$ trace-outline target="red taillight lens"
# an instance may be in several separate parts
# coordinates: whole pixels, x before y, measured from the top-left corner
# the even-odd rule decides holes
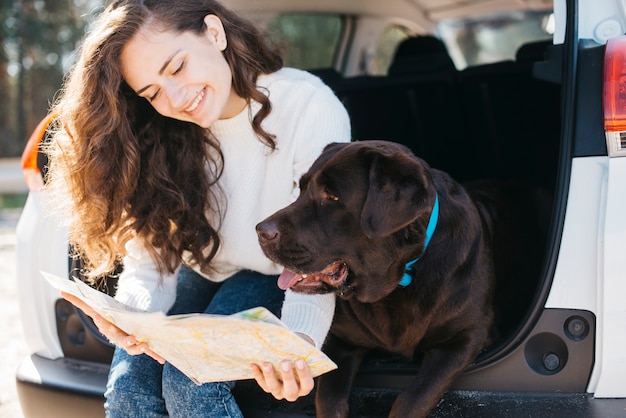
[[[623,36],[615,38],[609,39],[606,44],[604,64],[603,97],[603,102],[604,124],[606,134],[608,151],[610,156],[626,155],[626,36]]]
[[[40,170],[37,163],[39,150],[39,147],[47,129],[54,117],[54,114],[49,114],[41,121],[31,135],[22,154],[21,160],[23,172],[26,184],[29,190],[34,191],[41,190],[44,184]]]

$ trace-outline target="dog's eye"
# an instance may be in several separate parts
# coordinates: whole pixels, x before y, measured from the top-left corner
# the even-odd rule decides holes
[[[339,201],[339,197],[333,193],[328,190],[325,190],[322,197],[325,200]]]

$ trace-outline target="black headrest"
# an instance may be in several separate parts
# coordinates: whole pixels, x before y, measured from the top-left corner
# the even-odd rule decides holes
[[[545,58],[546,51],[549,46],[553,44],[552,39],[547,39],[549,40],[545,40],[527,43],[519,47],[516,53],[516,62],[532,62],[543,61]]]
[[[389,68],[388,75],[398,75],[417,74],[432,73],[444,71],[457,71],[443,42],[434,36],[418,36],[409,38],[400,43],[395,53],[392,63]]]

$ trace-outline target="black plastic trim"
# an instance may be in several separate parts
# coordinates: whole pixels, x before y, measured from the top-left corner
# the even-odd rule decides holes
[[[55,359],[49,359],[33,354],[23,360],[16,373],[16,383],[21,384],[28,384],[47,387],[52,390],[72,392],[83,396],[102,397],[106,383],[109,370],[109,364],[71,360],[63,358]]]
[[[605,47],[591,40],[580,40],[578,51],[578,62],[577,85],[575,93],[575,117],[573,121],[576,125],[573,147],[573,157],[596,156],[608,156],[604,127],[602,110],[603,106],[602,100],[603,88],[603,70]]]

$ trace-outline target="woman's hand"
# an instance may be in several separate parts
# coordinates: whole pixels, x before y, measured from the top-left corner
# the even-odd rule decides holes
[[[252,372],[256,381],[265,392],[270,393],[277,399],[285,399],[292,402],[298,399],[299,397],[308,395],[312,390],[315,385],[308,366],[305,361],[300,359],[293,362],[288,360],[281,361],[276,369],[271,363],[251,364]]]
[[[131,355],[146,354],[161,364],[166,363],[163,358],[151,350],[147,343],[138,341],[135,337],[126,333],[100,315],[88,305],[78,298],[65,292],[61,292],[61,296],[83,311],[84,313],[92,318],[99,331],[112,343],[117,346],[123,348]]]

